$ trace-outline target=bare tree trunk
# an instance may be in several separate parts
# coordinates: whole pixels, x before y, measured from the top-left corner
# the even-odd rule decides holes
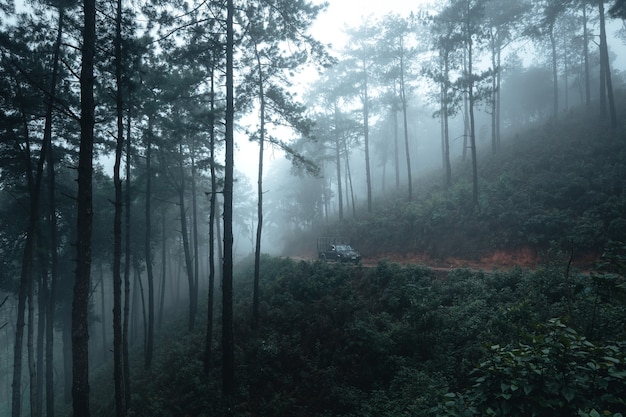
[[[604,75],[604,82],[602,88],[606,87],[606,91],[608,99],[611,128],[617,128],[617,118],[613,90],[607,42],[606,33],[604,7],[604,0],[598,0],[600,20],[600,44],[601,66],[601,71]],[[606,111],[604,107],[603,116],[606,116]]]
[[[558,117],[559,105],[558,82],[558,67],[557,60],[556,41],[554,33],[554,29],[552,26],[550,29],[550,41],[552,53],[552,64],[553,86],[553,118],[555,122]]]
[[[121,0],[116,0],[115,39],[115,53],[116,103],[116,114],[117,128],[113,182],[115,191],[114,210],[113,237],[114,242],[113,247],[113,331],[114,385],[115,413],[116,417],[125,416],[123,374],[123,354],[122,303],[122,282],[121,269],[122,247],[122,213],[123,203],[121,171],[121,161],[124,144],[123,105],[124,105],[122,79],[122,36],[121,32],[122,10]]]
[[[144,246],[148,288],[148,317],[146,337],[144,364],[145,369],[149,369],[151,365],[153,353],[154,325],[154,278],[152,261],[152,240],[151,233],[152,229],[151,214],[152,184],[151,154],[152,152],[152,118],[148,120],[149,125],[146,137],[147,141],[146,146],[146,183],[145,216],[145,227]]]
[[[163,205],[162,214],[162,237],[161,276],[161,282],[160,295],[159,310],[157,322],[158,324],[158,328],[161,328],[163,322],[163,318],[165,295],[165,291],[167,272],[167,248],[166,229],[167,209],[165,205]]]
[[[95,119],[94,114],[95,105],[94,98],[94,61],[96,37],[96,0],[83,0],[84,22],[82,52],[82,65],[80,77],[81,103],[81,116],[80,120],[81,134],[78,170],[76,270],[73,295],[72,316],[72,346],[73,380],[72,390],[73,402],[73,416],[90,417],[89,398],[88,306],[90,282],[92,223],[93,217],[92,196],[93,152]]]
[[[336,164],[337,186],[338,205],[339,215],[339,220],[342,221],[344,217],[343,202],[343,197],[341,169],[341,162],[340,141],[339,118],[339,111],[337,102],[336,101],[333,103],[335,126],[334,138],[335,140],[335,156]]]
[[[193,260],[194,264],[193,277],[193,301],[194,309],[197,313],[199,280],[199,254],[198,231],[197,201],[196,178],[197,174],[196,170],[195,151],[195,138],[192,138],[193,143],[190,157],[191,161],[191,182],[192,226],[193,248]]]
[[[260,270],[260,256],[263,221],[263,165],[265,132],[265,104],[264,84],[262,68],[260,57],[256,42],[255,44],[255,54],[257,63],[259,96],[260,104],[260,123],[259,144],[258,167],[257,190],[257,223],[255,249],[254,279],[253,286],[253,299],[252,326],[255,330],[258,326],[259,292]]]
[[[400,96],[402,105],[405,146],[407,168],[408,190],[408,201],[413,201],[412,173],[409,138],[408,129],[407,101],[406,96],[406,92],[404,78],[404,64],[403,59],[401,59],[400,82]]]
[[[581,2],[582,11],[583,15],[583,44],[584,66],[585,90],[585,104],[589,107],[591,103],[590,82],[590,75],[589,52],[589,47],[588,30],[587,26],[588,22],[587,13],[587,5],[585,2]]]
[[[234,140],[234,65],[233,60],[234,38],[233,20],[234,10],[234,0],[227,0],[226,45],[226,103],[225,126],[225,171],[224,194],[224,252],[222,286],[222,353],[223,361],[222,388],[229,416],[232,414],[232,404],[235,391],[234,344],[233,313],[233,196]]]
[[[55,412],[54,371],[54,333],[58,260],[58,246],[56,204],[56,187],[54,157],[54,150],[52,146],[52,116],[54,105],[53,101],[56,97],[57,80],[60,50],[64,25],[64,9],[61,5],[58,9],[58,17],[57,34],[54,48],[53,67],[50,87],[49,100],[47,104],[46,123],[44,127],[44,139],[48,142],[47,165],[48,187],[48,223],[50,238],[50,280],[47,299],[46,322],[46,353],[46,370],[45,374],[46,384],[45,390],[46,394],[46,417],[54,417]]]
[[[124,301],[122,331],[123,385],[125,411],[131,408],[131,404],[130,368],[129,361],[129,324],[130,302],[130,290],[131,234],[131,228],[130,224],[131,220],[131,161],[132,157],[131,148],[131,106],[129,105],[127,110],[126,155],[126,164],[125,168],[126,176],[126,192],[124,197],[125,211],[125,225],[124,286]]]
[[[30,406],[31,417],[38,417],[39,415],[37,384],[37,370],[35,354],[34,339],[35,317],[35,302],[34,280],[31,278],[28,288],[28,320],[27,343],[27,347],[29,371]]]
[[[210,161],[211,190],[210,199],[209,226],[209,269],[207,323],[204,362],[204,370],[205,374],[209,374],[211,364],[213,332],[214,298],[215,268],[215,222],[217,198],[217,189],[215,150],[215,119],[214,115],[215,107],[215,93],[213,65],[211,65],[210,90],[211,95],[210,104],[210,118],[209,122],[210,140]]]
[[[23,251],[22,264],[18,294],[18,305],[15,340],[14,345],[14,367],[12,389],[12,417],[19,417],[21,413],[21,391],[23,335],[25,319],[26,302],[33,283],[34,250],[39,213],[39,203],[44,161],[47,155],[48,142],[44,139],[42,146],[36,170],[35,178],[33,178],[29,128],[23,111],[22,120],[26,144],[25,149],[25,167],[27,174],[28,187],[30,199],[30,209],[28,227]],[[16,80],[18,95],[20,95],[19,81]]]
[[[349,154],[345,140],[344,142],[344,151],[346,167],[346,176],[348,184],[347,189],[349,189],[350,194],[351,206],[354,218],[356,218],[356,209],[354,192],[352,180],[350,167],[349,160]]]
[[[367,191],[367,200],[368,212],[371,212],[372,208],[372,196],[371,177],[370,164],[369,141],[369,103],[368,80],[367,68],[365,62],[363,62],[363,73],[364,77],[363,86],[363,120],[364,134],[365,156],[366,181]]]
[[[393,114],[394,134],[394,155],[395,173],[395,177],[396,189],[399,190],[400,188],[400,176],[399,139],[398,111],[394,102],[392,109]],[[395,92],[396,87],[394,82],[394,101],[395,103],[396,90]]]
[[[194,274],[193,265],[190,247],[187,223],[187,216],[185,202],[185,174],[183,166],[183,157],[182,144],[179,144],[180,162],[179,160],[180,182],[178,188],[179,208],[181,227],[181,234],[185,260],[186,272],[188,280],[189,307],[188,330],[192,331],[195,325],[196,311],[196,304],[194,303],[195,295],[194,285],[195,281]]]

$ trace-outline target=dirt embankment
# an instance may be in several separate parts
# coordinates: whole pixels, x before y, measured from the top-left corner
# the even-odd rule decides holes
[[[543,255],[530,248],[524,248],[515,250],[499,250],[475,259],[468,259],[452,257],[442,258],[434,258],[425,253],[399,254],[391,253],[387,254],[383,253],[372,256],[364,256],[361,263],[367,267],[374,267],[381,261],[385,260],[403,265],[422,265],[440,271],[448,271],[460,268],[467,268],[486,271],[501,270],[507,270],[517,267],[528,269],[535,269],[544,262]],[[572,265],[580,269],[587,270],[598,258],[598,254],[575,254],[572,260]],[[318,259],[315,254],[305,255],[299,256],[291,256],[292,259],[308,261]]]

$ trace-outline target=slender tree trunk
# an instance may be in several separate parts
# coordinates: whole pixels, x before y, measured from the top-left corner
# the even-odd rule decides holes
[[[468,58],[468,66],[467,64],[468,72],[468,97],[469,105],[470,127],[470,141],[472,161],[473,193],[473,203],[475,207],[478,207],[478,183],[477,160],[475,125],[474,108],[475,103],[473,73],[473,43],[469,28],[469,19],[467,32],[468,36],[467,42]]]
[[[94,131],[95,120],[94,115],[95,104],[94,99],[94,58],[96,38],[96,0],[83,0],[84,22],[82,52],[82,65],[80,77],[81,103],[81,134],[78,170],[76,272],[73,294],[72,317],[72,346],[73,380],[72,390],[73,400],[73,416],[90,417],[89,398],[88,309],[90,281],[92,224],[93,215],[92,198],[92,182]]]
[[[398,110],[395,103],[392,107],[393,117],[394,141],[394,151],[395,173],[395,177],[396,189],[399,190],[400,188],[400,173],[399,142],[399,135]],[[395,92],[396,86],[394,82],[394,102],[397,95],[396,90]]]
[[[60,51],[64,26],[64,7],[58,7],[58,16],[57,34],[54,48],[53,67],[50,87],[49,100],[47,104],[46,119],[44,130],[44,140],[48,143],[47,164],[48,188],[48,221],[50,245],[49,255],[50,259],[50,281],[48,293],[46,316],[46,385],[45,389],[46,395],[46,417],[54,417],[55,412],[54,371],[54,332],[56,301],[56,294],[58,263],[58,245],[56,203],[56,188],[54,150],[52,144],[52,117],[56,95]]]
[[[21,413],[22,369],[23,335],[26,317],[26,304],[33,278],[35,235],[37,227],[42,170],[47,150],[47,142],[44,140],[39,161],[37,166],[36,179],[33,179],[31,156],[30,136],[26,119],[23,111],[23,125],[25,141],[25,167],[27,175],[30,204],[29,220],[22,258],[22,265],[18,295],[18,306],[14,345],[14,357],[12,391],[12,417],[19,417]],[[19,95],[20,88],[18,83],[17,90]]]
[[[403,122],[405,145],[406,158],[407,168],[408,190],[408,201],[413,201],[412,178],[412,171],[410,153],[410,149],[408,129],[407,101],[405,88],[403,67],[404,65],[403,60],[401,60],[400,85],[400,93],[402,106],[403,118]]]
[[[450,152],[449,129],[449,114],[448,110],[449,106],[449,96],[448,98],[449,90],[449,56],[446,51],[444,58],[444,71],[443,94],[442,116],[444,129],[444,155],[446,179],[446,186],[450,187],[452,183],[451,173]]]
[[[333,105],[335,125],[334,133],[335,145],[335,158],[336,164],[337,186],[338,205],[339,215],[339,220],[342,221],[344,217],[343,201],[343,197],[341,169],[340,137],[339,118],[339,111],[337,102],[334,102]]]
[[[259,302],[260,260],[260,256],[263,220],[263,164],[264,152],[265,130],[265,106],[264,83],[261,62],[256,42],[255,45],[255,52],[257,63],[258,76],[259,76],[258,82],[260,106],[260,122],[258,168],[257,189],[257,224],[255,250],[254,279],[253,286],[253,300],[252,325],[255,330],[258,326]]]
[[[72,394],[72,353],[71,322],[71,314],[67,313],[61,320],[62,326],[63,353],[64,399],[65,404],[69,404],[71,402]]]
[[[492,89],[491,93],[491,119],[492,153],[495,154],[497,153],[496,120],[497,116],[496,110],[497,106],[497,76],[499,69],[496,59],[497,36],[497,34],[492,33],[491,59],[492,69],[493,73],[491,79],[491,85]]]
[[[121,268],[122,246],[122,210],[123,204],[121,171],[121,160],[124,143],[123,108],[122,71],[122,36],[121,31],[122,9],[121,0],[116,0],[115,67],[116,89],[116,112],[117,130],[113,181],[115,197],[114,204],[113,243],[113,327],[114,385],[115,413],[116,417],[121,417],[125,415],[123,377],[123,370],[122,299],[122,283]]]
[[[213,331],[215,267],[215,232],[216,222],[215,222],[217,198],[217,184],[215,164],[216,164],[215,155],[215,93],[213,65],[211,65],[210,80],[210,92],[211,96],[210,105],[210,118],[209,122],[210,140],[210,169],[211,183],[209,221],[209,268],[208,291],[207,324],[205,345],[204,366],[204,371],[207,376],[211,367]]]
[[[344,150],[346,169],[346,176],[348,184],[346,188],[349,189],[350,194],[350,198],[353,217],[356,218],[356,209],[354,192],[349,161],[349,154],[345,140],[344,142]]]
[[[163,321],[163,317],[165,297],[165,291],[167,272],[167,242],[166,235],[167,213],[167,209],[165,205],[163,205],[162,213],[161,217],[162,223],[161,227],[162,229],[162,245],[161,268],[161,277],[160,296],[158,317],[157,321],[158,325],[158,328],[161,328]]]
[[[131,235],[131,162],[132,158],[131,147],[131,106],[129,105],[127,110],[126,141],[126,162],[125,171],[126,175],[125,184],[126,186],[124,199],[125,209],[125,233],[124,278],[124,301],[122,331],[123,386],[125,413],[131,406],[130,366],[129,363],[129,324],[130,302]]]
[[[194,306],[194,311],[197,311],[198,302],[199,272],[199,254],[198,231],[197,201],[196,184],[196,175],[195,148],[195,138],[192,139],[192,149],[190,157],[191,165],[191,182],[192,226],[193,248],[193,258],[194,266],[193,275],[194,273],[193,282],[193,298],[192,302]]]
[[[363,64],[363,74],[364,78],[363,85],[363,106],[362,113],[363,111],[364,134],[365,156],[366,181],[367,191],[367,198],[368,212],[371,212],[372,208],[372,198],[371,175],[370,164],[369,141],[369,103],[368,80],[367,67],[364,61]]]
[[[28,286],[28,320],[27,343],[27,351],[29,370],[30,407],[31,417],[38,417],[39,415],[37,387],[37,372],[34,342],[35,314],[35,302],[34,280],[31,279]]]
[[[497,68],[498,68],[496,80],[496,97],[495,95],[496,105],[495,109],[496,115],[496,145],[499,150],[501,143],[501,80],[502,76],[501,65],[501,60],[502,48],[499,48],[497,54]]]
[[[464,110],[463,114],[464,130],[463,140],[462,161],[465,161],[467,157],[468,142],[471,132],[470,125],[469,102],[469,98],[467,92],[463,92],[463,102]],[[467,54],[466,48],[463,48],[463,73],[468,73]]]
[[[38,317],[37,322],[36,375],[36,391],[37,395],[36,400],[37,404],[36,408],[39,415],[43,415],[44,410],[43,405],[45,364],[44,359],[44,351],[45,333],[47,325],[46,320],[47,303],[49,302],[48,285],[48,272],[47,268],[48,262],[48,258],[42,241],[39,245],[41,254],[40,257],[40,263],[41,267],[37,298],[38,305],[37,312]]]
[[[99,264],[99,279],[101,287],[100,296],[101,312],[100,310],[101,332],[101,337],[102,347],[101,351],[102,355],[101,359],[101,363],[106,363],[107,359],[109,348],[107,344],[106,329],[107,324],[106,317],[106,304],[105,299],[104,278],[104,274],[102,264]]]
[[[558,117],[559,105],[558,82],[558,67],[557,60],[556,41],[553,26],[550,29],[550,41],[552,53],[552,64],[553,86],[553,118],[555,122]]]
[[[183,157],[182,142],[179,146],[180,159],[179,163],[180,181],[178,189],[180,219],[181,225],[181,234],[183,246],[186,270],[188,281],[189,307],[188,330],[192,331],[195,325],[196,307],[194,303],[195,293],[194,285],[195,281],[193,270],[193,264],[190,247],[186,213],[185,198],[185,175],[183,163]]]
[[[584,62],[585,96],[585,104],[590,107],[591,103],[590,74],[589,53],[589,47],[588,30],[587,26],[588,22],[587,13],[587,5],[585,2],[581,2],[582,11],[583,15],[583,48]]]
[[[144,344],[144,355],[146,349],[147,343],[148,321],[146,311],[146,307],[144,287],[142,281],[140,268],[140,264],[137,258],[133,256],[134,271],[135,279],[138,285],[139,290],[138,291],[140,298],[141,304],[143,336]]]
[[[224,195],[224,251],[222,285],[222,342],[223,372],[222,376],[223,392],[226,402],[227,415],[232,415],[232,405],[235,392],[233,314],[233,182],[234,152],[234,78],[233,74],[234,66],[233,60],[234,38],[233,20],[234,10],[233,0],[227,0],[226,78],[226,103],[225,126],[225,172]]]
[[[153,353],[154,325],[154,281],[152,249],[152,238],[151,234],[152,228],[151,216],[152,182],[151,156],[152,150],[152,117],[148,122],[148,131],[146,137],[147,141],[146,146],[146,181],[145,218],[145,226],[144,245],[148,290],[148,319],[147,326],[144,365],[145,369],[149,369],[151,365]]]

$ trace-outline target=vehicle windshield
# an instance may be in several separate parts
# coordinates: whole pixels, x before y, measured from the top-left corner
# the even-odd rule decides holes
[[[351,246],[349,245],[336,245],[336,250],[339,251],[349,251],[353,250]]]

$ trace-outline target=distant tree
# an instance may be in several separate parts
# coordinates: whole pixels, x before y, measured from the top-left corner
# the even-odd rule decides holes
[[[501,87],[502,61],[502,53],[507,46],[518,38],[516,31],[521,25],[524,20],[524,16],[530,9],[530,4],[525,1],[517,1],[512,3],[505,0],[490,0],[485,12],[488,33],[487,42],[490,53],[492,71],[491,76],[490,106],[491,120],[492,152],[495,153],[500,145],[500,131],[501,121],[500,112],[501,107],[500,103]]]
[[[360,27],[352,29],[348,31],[349,39],[348,45],[350,45],[346,53],[352,63],[354,80],[355,92],[360,101],[361,107],[364,145],[365,159],[365,167],[367,198],[367,205],[368,211],[372,212],[372,186],[370,160],[370,114],[372,111],[372,76],[373,66],[377,55],[375,46],[375,42],[377,31],[372,23],[367,21],[362,23]]]
[[[387,15],[380,22],[382,35],[379,41],[379,52],[382,59],[390,63],[385,62],[385,76],[394,79],[394,91],[397,91],[397,98],[402,116],[407,172],[408,200],[413,201],[413,186],[410,147],[408,125],[408,104],[411,98],[411,87],[408,81],[416,76],[411,71],[411,65],[416,59],[418,51],[415,46],[410,43],[414,30],[409,20],[396,15]]]
[[[468,101],[469,125],[469,145],[472,157],[472,175],[473,191],[472,195],[474,205],[478,207],[478,176],[475,119],[474,115],[476,103],[480,98],[477,88],[478,82],[485,78],[486,74],[476,74],[474,64],[477,44],[485,41],[484,24],[486,0],[459,0],[441,12],[446,22],[458,22],[455,31],[457,41],[466,54],[467,60],[461,76],[457,82],[459,88],[463,89],[467,95]]]
[[[531,27],[527,29],[528,33],[537,38],[542,39],[548,38],[552,71],[553,109],[552,116],[555,121],[558,117],[559,109],[559,79],[557,41],[557,24],[559,20],[568,10],[568,4],[572,0],[543,0],[540,2],[535,3],[536,11],[538,18],[537,22],[531,23]]]
[[[453,89],[453,81],[451,78],[451,72],[455,64],[455,53],[459,35],[456,31],[456,22],[448,18],[445,12],[432,17],[429,27],[434,49],[437,52],[436,65],[431,66],[437,70],[430,69],[426,71],[426,75],[437,83],[439,87],[439,110],[434,114],[441,118],[442,152],[442,158],[445,175],[445,183],[448,188],[452,183],[452,172],[450,158],[450,118],[459,111],[459,96]],[[460,60],[457,56],[456,61]]]

